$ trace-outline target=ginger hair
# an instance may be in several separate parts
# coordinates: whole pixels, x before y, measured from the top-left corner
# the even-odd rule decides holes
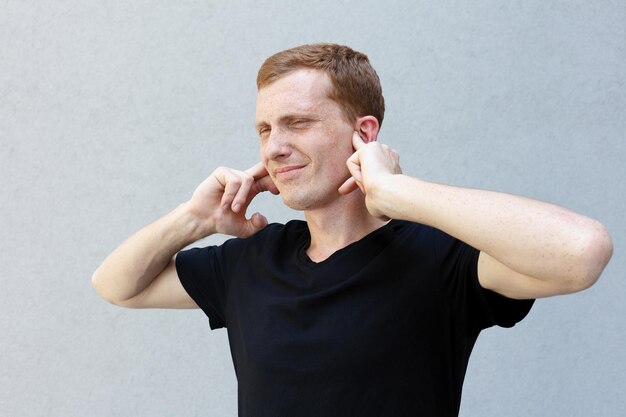
[[[383,120],[385,107],[379,77],[371,65],[367,56],[346,46],[326,43],[304,45],[282,51],[267,58],[260,68],[257,77],[257,86],[258,90],[299,69],[311,69],[320,70],[327,74],[330,79],[333,88],[328,93],[330,98],[338,103],[342,110],[344,116],[349,123],[356,121],[359,117],[370,115],[375,116],[381,126]]]

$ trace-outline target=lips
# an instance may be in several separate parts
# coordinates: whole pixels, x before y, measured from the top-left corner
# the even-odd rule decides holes
[[[274,173],[276,176],[281,175],[293,174],[305,166],[306,165],[289,165],[291,166],[286,166],[275,169],[274,168]]]

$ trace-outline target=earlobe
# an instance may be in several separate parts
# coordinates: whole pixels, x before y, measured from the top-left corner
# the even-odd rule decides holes
[[[355,125],[355,129],[359,134],[364,142],[368,143],[377,140],[377,137],[380,126],[378,120],[373,116],[369,115],[358,118]]]

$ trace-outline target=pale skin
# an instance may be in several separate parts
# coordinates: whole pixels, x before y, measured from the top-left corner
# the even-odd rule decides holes
[[[192,308],[197,307],[181,285],[174,266],[175,254],[187,245],[216,232],[241,237],[251,236],[267,225],[265,217],[257,213],[246,218],[248,204],[261,192],[280,193],[285,203],[293,208],[304,211],[311,235],[311,244],[306,253],[317,262],[384,225],[389,219],[401,219],[436,227],[480,250],[478,274],[481,286],[512,298],[537,298],[580,291],[595,283],[612,255],[612,241],[607,231],[599,222],[555,205],[508,194],[437,184],[401,174],[398,152],[377,141],[379,125],[375,117],[367,115],[349,123],[342,115],[341,108],[325,94],[330,85],[326,74],[313,70],[298,70],[261,89],[258,96],[256,125],[260,140],[260,163],[244,171],[221,167],[215,170],[195,191],[190,199],[165,216],[136,233],[111,253],[93,275],[92,282],[100,294],[111,303],[131,308]]]
[[[407,220],[436,227],[479,249],[478,275],[481,286],[512,298],[523,299],[544,297],[580,291],[594,284],[610,258],[612,251],[611,239],[603,225],[592,219],[551,204],[508,194],[435,184],[399,174],[398,153],[384,145],[373,142],[365,143],[356,132],[352,137],[356,152],[347,162],[353,176],[341,188],[341,192],[348,192],[357,186],[365,192],[367,209],[373,216]]]

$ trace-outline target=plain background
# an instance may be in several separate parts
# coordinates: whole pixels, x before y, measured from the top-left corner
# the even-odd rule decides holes
[[[254,125],[256,71],[267,55],[298,44],[325,41],[347,44],[368,54],[382,81],[388,109],[379,139],[400,151],[404,172],[428,180],[509,192],[555,202],[603,221],[614,236],[615,254],[599,283],[584,293],[538,301],[527,319],[511,330],[489,329],[479,338],[467,374],[460,416],[498,417],[503,416],[623,416],[626,409],[625,243],[626,5],[623,1],[537,1],[339,2],[323,0],[308,6],[294,1],[0,1],[0,225],[2,233],[0,244],[0,416],[236,416],[236,385],[225,330],[211,332],[201,311],[124,310],[104,303],[91,287],[90,275],[108,253],[128,235],[179,205],[218,164],[246,168],[259,160]],[[262,196],[253,206],[275,222],[302,216],[284,208],[278,197]]]

